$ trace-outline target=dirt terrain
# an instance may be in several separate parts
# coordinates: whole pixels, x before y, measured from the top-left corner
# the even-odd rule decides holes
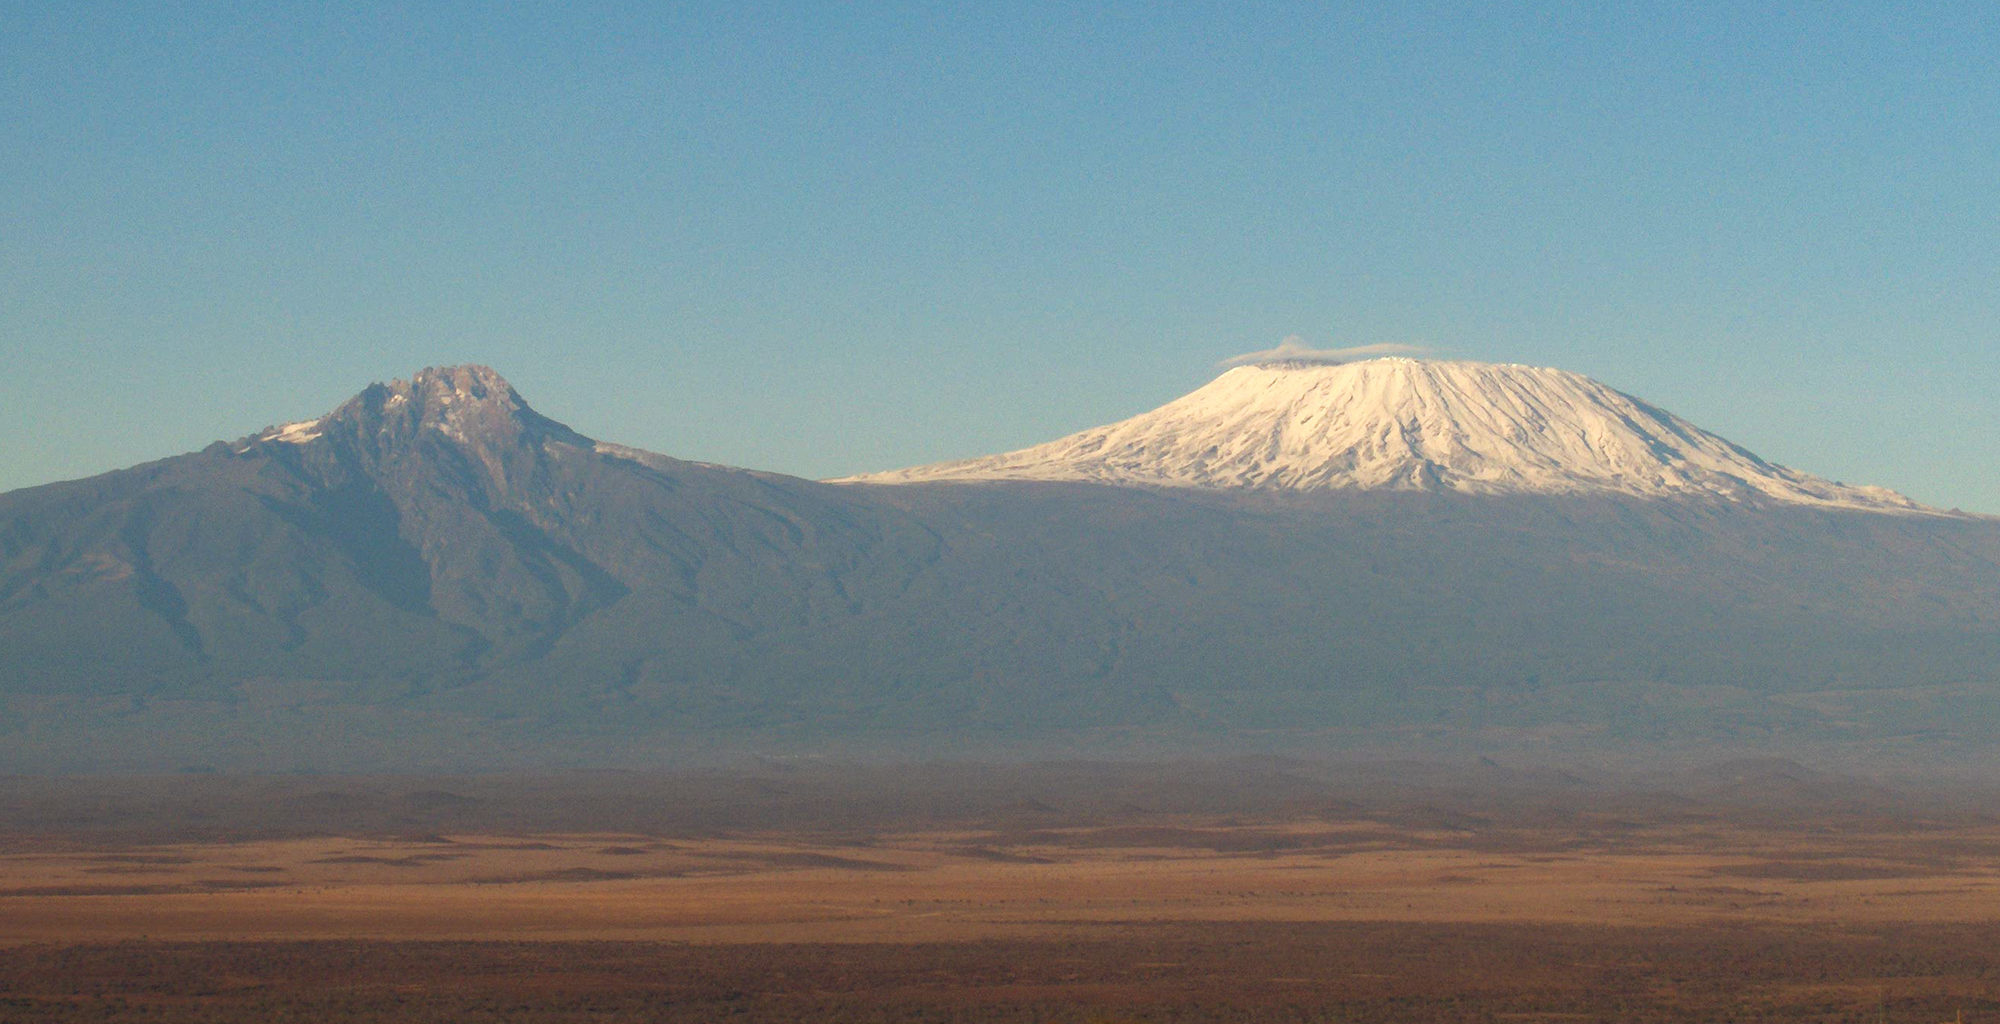
[[[851,813],[780,827],[535,831],[490,827],[403,834],[380,828],[317,835],[210,814],[202,839],[107,828],[74,798],[70,828],[16,828],[0,845],[0,1021],[124,1020],[785,1021],[1661,1020],[2000,1021],[2000,824],[1966,812],[1908,814],[1792,803],[1788,813],[1670,801],[1558,812],[1487,796],[1484,816],[1444,801],[1325,802],[1247,816],[1192,809],[1063,812],[1046,805],[962,814]]]

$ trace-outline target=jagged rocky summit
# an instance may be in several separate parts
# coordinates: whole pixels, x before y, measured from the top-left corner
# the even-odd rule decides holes
[[[848,478],[844,482],[884,484],[982,480],[1074,481],[1184,488],[1237,488],[1315,491],[1378,489],[1448,491],[1470,494],[1619,494],[1643,497],[1695,496],[1893,512],[1934,512],[1889,489],[1845,485],[1771,463],[1664,410],[1574,372],[1521,365],[1397,358],[1329,365],[1285,361],[1237,367],[1180,399],[1132,418],[1015,452]]]
[[[407,379],[371,385],[330,413],[319,418],[271,427],[245,441],[245,446],[256,443],[306,444],[337,433],[356,439],[380,437],[406,439],[428,428],[462,444],[475,438],[494,442],[555,438],[587,448],[595,442],[534,411],[499,373],[480,364],[425,368]]]

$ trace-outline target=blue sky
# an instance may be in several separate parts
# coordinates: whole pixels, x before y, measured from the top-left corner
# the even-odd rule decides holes
[[[1651,400],[1778,461],[1852,482],[1888,485],[1933,503],[2000,514],[2000,9],[1988,4],[1254,5],[899,5],[89,4],[0,2],[0,490],[100,472],[322,412],[366,384],[445,362],[495,366],[542,411],[595,436],[694,458],[821,477],[1014,448],[1145,410],[1201,384],[1224,358],[1296,335],[1316,348],[1404,342],[1454,357],[1565,366]]]

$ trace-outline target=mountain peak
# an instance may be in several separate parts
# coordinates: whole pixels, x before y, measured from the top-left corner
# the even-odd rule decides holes
[[[251,441],[306,444],[337,433],[373,446],[383,441],[409,440],[431,431],[462,445],[508,444],[523,441],[554,440],[589,448],[594,441],[536,412],[498,372],[481,364],[427,367],[408,378],[373,384],[325,416],[268,428]]]
[[[1016,452],[851,478],[842,482],[897,483],[954,480],[1063,480],[1166,487],[1300,491],[1421,490],[1482,494],[1620,494],[1658,497],[1703,495],[1727,499],[1909,512],[1931,511],[1886,489],[1848,486],[1778,466],[1658,408],[1574,372],[1522,365],[1434,360],[1397,356],[1334,364],[1281,359],[1231,368],[1203,387],[1150,412]]]
[[[412,391],[420,391],[441,401],[458,400],[474,401],[513,400],[518,401],[518,395],[507,381],[494,369],[480,364],[461,364],[450,366],[427,367],[414,374],[408,383]]]

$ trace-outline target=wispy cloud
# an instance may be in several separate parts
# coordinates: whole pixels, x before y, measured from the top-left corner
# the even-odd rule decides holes
[[[1330,365],[1386,356],[1420,356],[1429,354],[1431,350],[1425,346],[1397,343],[1382,343],[1331,349],[1317,349],[1307,346],[1298,335],[1285,337],[1275,348],[1236,355],[1221,361],[1218,365],[1222,367],[1233,367],[1278,362],[1308,363]]]

